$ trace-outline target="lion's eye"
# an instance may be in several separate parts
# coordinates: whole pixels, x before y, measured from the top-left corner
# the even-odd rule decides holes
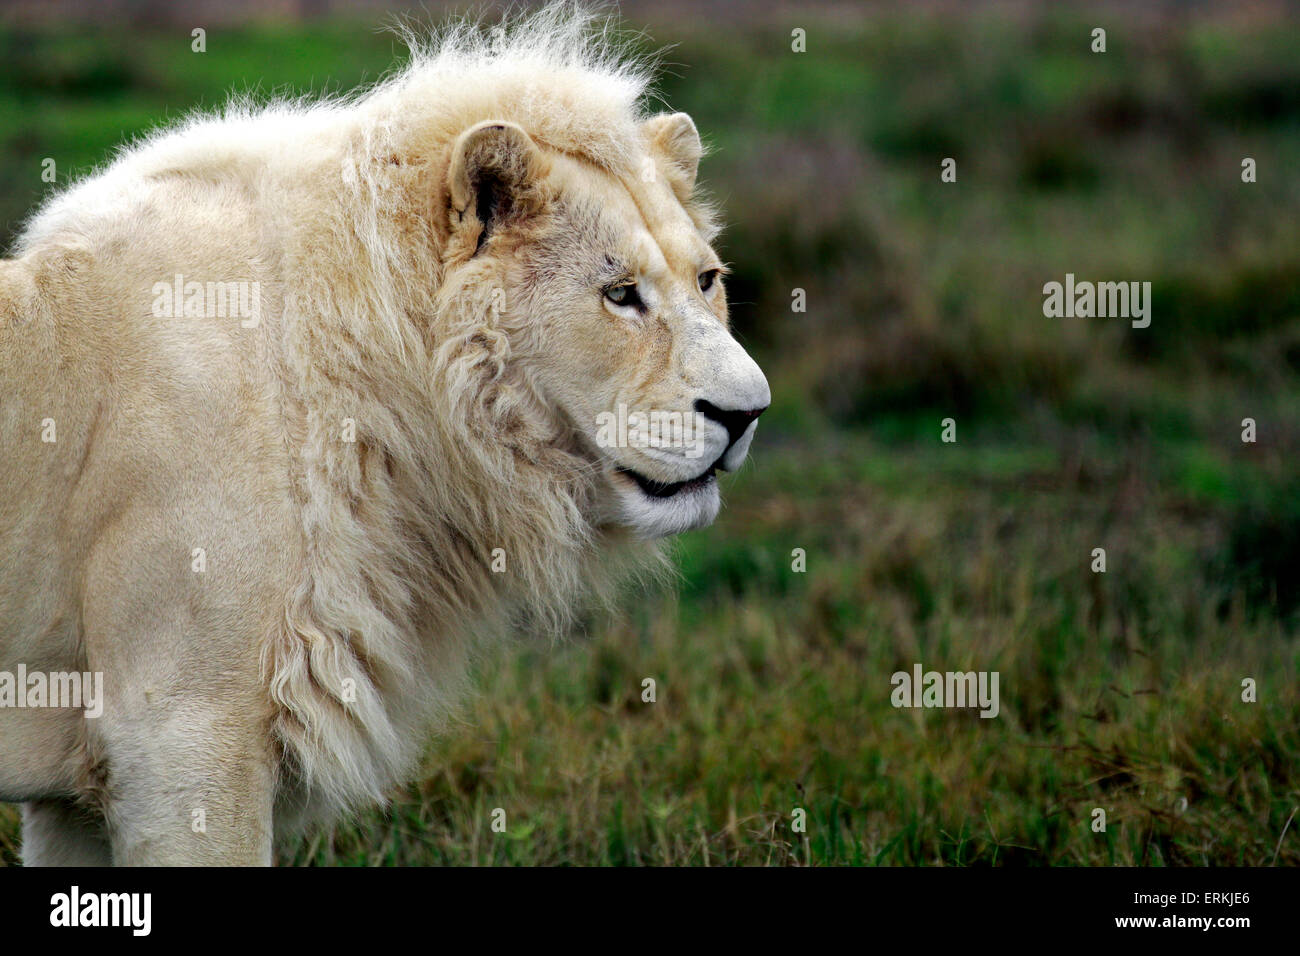
[[[712,288],[719,274],[719,270],[715,269],[711,269],[701,273],[698,277],[698,282],[700,290],[706,292]]]
[[[604,293],[607,299],[614,305],[640,307],[642,302],[637,291],[635,283],[625,283],[608,287]]]

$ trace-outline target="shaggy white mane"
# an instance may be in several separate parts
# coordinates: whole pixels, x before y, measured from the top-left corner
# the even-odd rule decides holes
[[[550,634],[567,627],[579,602],[604,598],[628,570],[660,564],[657,550],[590,525],[591,464],[567,449],[566,428],[512,357],[512,343],[528,333],[525,314],[493,309],[489,291],[497,282],[490,259],[443,273],[445,183],[451,145],[460,132],[480,121],[499,117],[519,124],[540,144],[617,172],[634,169],[652,64],[627,52],[608,21],[567,3],[495,26],[460,20],[425,40],[408,31],[410,64],[364,92],[316,100],[281,100],[261,108],[237,99],[217,115],[199,115],[124,149],[108,168],[51,200],[31,221],[18,252],[57,242],[90,242],[115,226],[152,182],[177,176],[232,189],[255,207],[265,233],[255,252],[276,260],[258,264],[283,281],[260,331],[276,378],[306,558],[279,627],[261,650],[284,766],[275,830],[383,798],[418,760],[429,728],[450,712],[470,654],[489,636],[518,626]],[[491,573],[492,554],[504,552],[506,573]],[[355,422],[356,442],[339,439],[348,420]]]

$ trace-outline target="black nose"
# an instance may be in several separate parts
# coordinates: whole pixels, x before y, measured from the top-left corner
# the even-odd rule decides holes
[[[695,410],[707,417],[721,424],[728,432],[730,439],[729,446],[737,441],[752,422],[766,410],[766,406],[762,408],[743,410],[724,410],[701,398],[694,403]]]

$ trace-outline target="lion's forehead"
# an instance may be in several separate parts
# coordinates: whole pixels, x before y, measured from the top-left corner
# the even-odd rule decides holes
[[[710,255],[710,248],[668,184],[661,179],[646,180],[636,176],[621,176],[573,162],[561,177],[561,194],[567,197],[572,235],[590,256],[602,256],[611,254],[629,257],[622,265],[653,275],[660,273],[691,274],[700,263]]]

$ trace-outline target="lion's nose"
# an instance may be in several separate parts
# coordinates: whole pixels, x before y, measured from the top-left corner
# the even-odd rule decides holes
[[[761,408],[725,410],[706,400],[699,399],[694,402],[694,410],[719,423],[727,430],[730,440],[728,446],[735,444],[754,420],[766,410],[767,406]]]

